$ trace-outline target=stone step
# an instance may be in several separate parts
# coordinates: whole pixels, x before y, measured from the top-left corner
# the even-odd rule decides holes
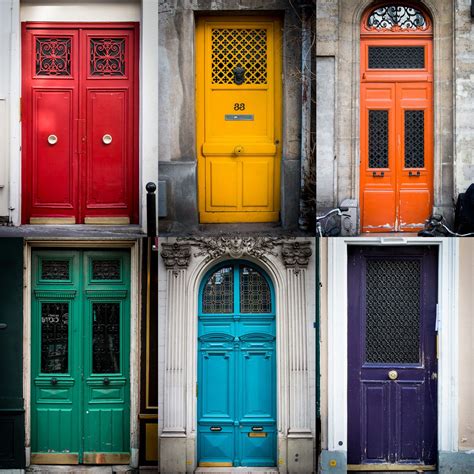
[[[206,467],[200,467],[196,469],[195,473],[224,474],[228,473],[245,474],[275,474],[279,472],[278,468],[272,467],[218,467],[214,468]]]

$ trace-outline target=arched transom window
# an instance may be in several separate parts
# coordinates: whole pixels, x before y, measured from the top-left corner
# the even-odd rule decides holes
[[[373,32],[384,32],[388,31],[397,32],[426,32],[431,26],[426,14],[421,10],[415,7],[401,4],[385,4],[387,5],[377,7],[369,12],[364,23],[366,31]]]
[[[234,263],[222,266],[218,269],[211,272],[207,277],[202,288],[201,309],[201,314],[252,314],[273,313],[272,292],[268,278],[258,269],[252,265],[244,262],[236,262]]]

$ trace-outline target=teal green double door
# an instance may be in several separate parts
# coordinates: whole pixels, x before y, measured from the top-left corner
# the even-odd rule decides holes
[[[130,440],[130,259],[128,251],[42,250],[33,252],[32,267],[31,401],[31,447],[33,464],[124,464],[129,462]]]

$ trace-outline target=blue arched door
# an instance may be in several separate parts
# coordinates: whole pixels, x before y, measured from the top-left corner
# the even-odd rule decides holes
[[[224,262],[212,269],[204,278],[200,288],[199,307],[198,382],[198,461],[200,466],[276,466],[276,391],[275,314],[274,291],[270,280],[264,272],[248,262],[242,261]]]

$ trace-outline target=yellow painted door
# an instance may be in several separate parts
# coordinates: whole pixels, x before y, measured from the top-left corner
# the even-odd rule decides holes
[[[280,198],[281,120],[281,27],[278,19],[242,17],[212,17],[198,19],[196,56],[197,70],[197,138],[200,223],[233,222],[271,222],[279,220]]]

